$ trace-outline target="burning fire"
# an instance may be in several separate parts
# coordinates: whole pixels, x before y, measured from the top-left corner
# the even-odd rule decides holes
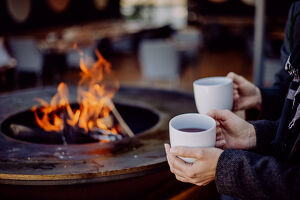
[[[104,83],[104,78],[111,74],[111,66],[109,62],[103,58],[97,49],[95,52],[98,59],[97,61],[92,63],[87,61],[89,58],[85,57],[81,51],[79,51],[80,57],[80,67],[81,71],[80,76],[80,80],[78,84],[78,94],[77,99],[80,107],[77,109],[72,108],[68,99],[69,92],[66,83],[60,83],[57,89],[57,93],[53,97],[49,103],[41,99],[37,99],[42,106],[39,110],[36,105],[31,109],[34,112],[36,121],[39,126],[46,131],[50,131],[61,132],[67,124],[72,127],[79,127],[86,133],[96,128],[116,134],[118,133],[118,127],[110,127],[107,122],[111,112],[110,105],[112,101],[111,100],[114,96],[114,94],[119,87],[118,81],[114,81],[114,87],[109,86]],[[58,110],[66,113],[62,116]]]

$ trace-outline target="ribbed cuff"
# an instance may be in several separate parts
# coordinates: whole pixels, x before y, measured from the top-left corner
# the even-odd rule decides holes
[[[270,147],[272,141],[275,137],[278,123],[273,121],[263,120],[260,120],[256,121],[252,121],[248,122],[251,123],[254,127],[256,134],[256,146],[255,151],[259,153],[265,154],[269,152],[271,148]]]
[[[259,87],[259,89],[261,92],[262,103],[261,104],[261,110],[260,119],[276,120],[280,117],[285,98],[281,98],[283,97],[281,95],[285,96],[285,94],[281,94],[281,92],[280,88],[274,88],[276,87],[268,88]],[[276,99],[276,101],[273,100]]]

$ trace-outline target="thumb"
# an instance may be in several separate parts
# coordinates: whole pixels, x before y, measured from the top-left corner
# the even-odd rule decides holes
[[[208,115],[216,120],[220,121],[224,121],[230,118],[230,117],[233,113],[231,111],[227,110],[213,110],[207,113]]]
[[[243,83],[244,81],[245,83],[245,78],[233,72],[231,72],[227,74],[227,77],[232,79],[234,83],[238,84],[238,85]]]
[[[235,104],[234,102],[234,110],[245,110],[251,108],[251,99],[247,98],[240,98],[240,100],[239,98]]]
[[[176,146],[178,147],[173,147],[170,149],[170,153],[176,156],[187,157],[198,159],[198,160],[203,159],[207,156],[212,148],[198,148],[188,147]]]

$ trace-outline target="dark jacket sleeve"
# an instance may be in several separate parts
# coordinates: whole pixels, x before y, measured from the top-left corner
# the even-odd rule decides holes
[[[280,162],[273,157],[267,156],[263,156],[250,152],[239,150],[226,149],[221,155],[217,163],[216,176],[216,180],[215,180],[218,191],[222,194],[228,195],[240,199],[247,199],[251,200],[256,199],[262,200],[267,199],[273,200],[276,199],[299,199],[300,197],[299,193],[300,187],[300,165],[294,165],[287,163]]]
[[[286,95],[289,87],[289,84],[291,80],[288,75],[284,70],[282,70],[276,75],[278,80],[280,76],[280,80],[276,81],[276,83],[270,88],[260,88],[261,93],[262,97],[262,108],[261,112],[260,119],[275,120],[276,120],[281,116],[282,110],[285,100]]]
[[[249,120],[255,120],[259,119],[264,120],[277,120],[281,115],[285,100],[289,87],[290,83],[292,80],[291,75],[290,77],[283,67],[275,76],[275,83],[270,88],[260,87],[259,88],[261,92],[262,100],[261,110],[260,112],[255,109],[252,109],[246,110],[246,119]]]
[[[273,148],[271,148],[271,143],[274,139],[276,135],[277,130],[279,125],[280,119],[276,120],[278,121],[260,120],[250,122],[254,127],[256,134],[256,145],[255,152],[258,153],[266,155],[270,155],[273,153],[269,151]]]

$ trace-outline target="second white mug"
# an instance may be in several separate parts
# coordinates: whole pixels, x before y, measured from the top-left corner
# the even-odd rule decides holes
[[[209,78],[205,78],[199,79],[193,82],[194,96],[198,112],[202,114],[205,114],[210,111],[216,109],[227,109],[231,110],[233,105],[233,86],[232,79],[225,77],[207,77]]]

